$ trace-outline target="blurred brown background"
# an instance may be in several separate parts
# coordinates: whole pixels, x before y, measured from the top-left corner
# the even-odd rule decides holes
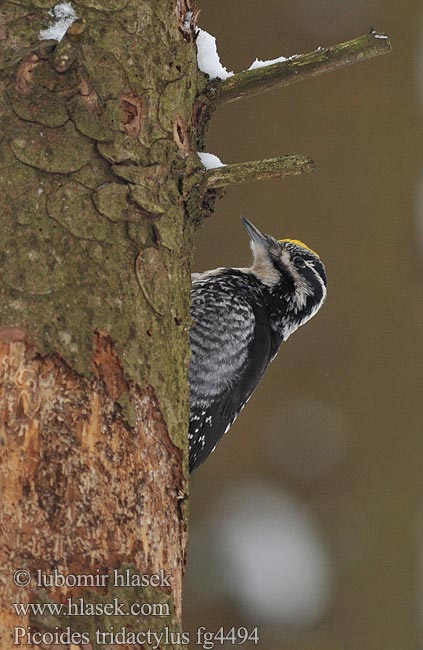
[[[279,0],[201,1],[200,27],[216,36],[221,60],[228,70],[241,71],[254,60],[305,52],[362,35],[372,26],[390,35],[394,53],[362,64],[223,107],[214,116],[205,149],[229,163],[298,152],[310,154],[319,165],[313,175],[230,188],[198,236],[195,270],[249,264],[248,238],[238,219],[242,212],[274,237],[300,238],[320,253],[328,272],[328,299],[320,314],[283,345],[279,355],[228,436],[191,481],[191,531],[185,587],[185,629],[258,625],[263,650],[416,650],[422,647],[423,588],[422,569],[423,515],[422,337],[423,305],[423,197],[421,108],[423,101],[423,8],[420,1],[392,2],[377,0]]]

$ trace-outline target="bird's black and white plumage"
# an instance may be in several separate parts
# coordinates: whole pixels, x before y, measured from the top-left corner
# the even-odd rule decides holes
[[[299,240],[277,240],[260,232],[252,223],[243,217],[243,222],[250,236],[254,259],[251,268],[220,268],[193,275],[191,316],[193,320],[191,332],[190,395],[189,457],[191,472],[204,462],[236,418],[256,387],[267,367],[277,353],[281,343],[315,314],[322,305],[326,296],[326,273],[320,257]]]

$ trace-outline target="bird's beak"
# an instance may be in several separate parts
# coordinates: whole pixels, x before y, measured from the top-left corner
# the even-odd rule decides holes
[[[263,245],[267,247],[268,245],[268,239],[266,235],[262,233],[257,227],[248,220],[245,216],[241,216],[241,220],[249,235],[251,239],[252,244],[255,243]]]

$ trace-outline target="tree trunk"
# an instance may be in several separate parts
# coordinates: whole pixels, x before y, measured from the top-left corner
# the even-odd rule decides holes
[[[192,119],[194,99],[206,82],[196,67],[193,0],[76,0],[72,3],[78,17],[62,41],[40,40],[39,35],[51,21],[49,0],[16,0],[2,3],[0,18],[0,146],[1,276],[0,356],[2,499],[1,525],[2,635],[1,648],[9,648],[16,639],[23,648],[30,644],[30,633],[67,629],[88,633],[93,647],[96,631],[178,631],[180,623],[182,574],[185,556],[187,476],[185,453],[188,412],[188,344],[190,271],[194,222],[200,215],[203,169],[191,143],[195,141]],[[85,603],[151,603],[141,615],[40,615],[18,613],[12,603],[62,603],[82,597]],[[115,569],[126,576],[160,574],[151,585],[127,587],[111,573]],[[79,640],[54,639],[46,634],[40,647],[75,648]],[[96,576],[98,580],[69,578],[63,587],[60,576]],[[143,648],[140,640],[119,647]]]

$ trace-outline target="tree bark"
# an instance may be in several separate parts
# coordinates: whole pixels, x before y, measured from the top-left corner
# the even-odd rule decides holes
[[[2,628],[1,649],[12,646],[14,627],[44,632],[67,626],[94,637],[96,630],[125,629],[133,631],[180,629],[181,583],[185,556],[187,476],[185,453],[188,412],[188,363],[189,295],[193,229],[200,212],[199,186],[205,172],[193,149],[192,106],[206,79],[197,70],[194,37],[195,6],[190,0],[76,0],[72,3],[78,18],[60,44],[38,38],[51,21],[47,0],[3,2],[0,17],[0,145],[1,277],[0,356],[2,500],[1,524]],[[161,616],[18,616],[12,603],[60,602],[83,597],[86,603],[145,603],[166,605]],[[37,578],[37,570],[50,575],[56,569],[60,575],[105,575],[113,571],[153,575],[163,571],[170,583],[127,588],[112,584],[111,576],[105,587],[55,586],[45,589]],[[33,577],[28,586],[15,585],[12,575],[23,568]],[[40,647],[75,647],[47,642]],[[27,647],[28,635],[20,638],[20,647]],[[121,647],[142,648],[141,643]]]

